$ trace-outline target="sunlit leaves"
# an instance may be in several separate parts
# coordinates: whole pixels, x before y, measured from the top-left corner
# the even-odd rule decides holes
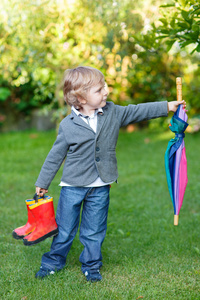
[[[161,37],[171,39],[167,41],[168,45],[168,51],[177,40],[181,48],[183,48],[191,44],[195,44],[192,53],[196,51],[200,53],[200,4],[198,0],[189,1],[185,0],[180,1],[176,0],[170,5],[163,5],[160,7],[164,8],[163,13],[164,17],[160,19],[161,25],[157,28],[157,32],[159,33]]]

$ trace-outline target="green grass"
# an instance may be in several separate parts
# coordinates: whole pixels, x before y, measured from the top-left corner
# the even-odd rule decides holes
[[[164,167],[164,154],[171,134],[144,131],[132,133],[120,132],[117,150],[119,174],[119,184],[113,184],[111,190],[111,199],[109,211],[107,235],[102,248],[103,260],[102,275],[104,281],[93,284],[87,283],[80,270],[79,255],[83,251],[77,235],[67,259],[66,267],[56,275],[38,281],[34,277],[39,268],[42,254],[50,249],[51,238],[37,245],[28,248],[20,241],[13,239],[11,234],[13,229],[26,223],[27,214],[24,200],[33,196],[35,190],[34,184],[43,162],[55,139],[55,132],[27,132],[0,134],[0,168],[1,172],[0,189],[0,299],[38,299],[72,299],[76,300],[89,299],[181,299],[200,299],[200,239],[199,235],[200,221],[200,203],[199,199],[200,183],[199,161],[200,145],[200,134],[192,135],[187,134],[185,139],[188,164],[188,176],[189,180],[179,220],[179,227],[173,227],[173,209],[167,186]],[[60,170],[51,185],[48,193],[54,197],[54,204],[56,209],[59,193],[59,182],[62,170]]]

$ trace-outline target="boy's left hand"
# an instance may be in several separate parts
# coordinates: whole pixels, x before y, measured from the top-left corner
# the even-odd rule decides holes
[[[183,104],[183,108],[185,109],[186,108],[186,104],[185,100],[181,100],[183,101],[174,101],[168,102],[168,113],[169,111],[176,112],[176,109],[177,111],[179,105],[182,104]]]

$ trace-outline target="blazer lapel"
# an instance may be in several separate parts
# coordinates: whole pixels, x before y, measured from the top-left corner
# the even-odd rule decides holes
[[[86,122],[81,119],[81,117],[77,116],[72,110],[72,114],[71,112],[70,116],[74,123],[80,126],[84,127],[89,130],[93,132],[94,133],[95,133],[91,127]]]
[[[107,109],[106,105],[103,109],[103,113],[98,113],[97,118],[97,129],[96,136],[97,136],[99,135],[103,125],[107,117]]]

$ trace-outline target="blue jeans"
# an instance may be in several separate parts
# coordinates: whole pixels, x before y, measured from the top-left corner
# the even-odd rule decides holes
[[[101,187],[62,187],[58,204],[56,219],[59,231],[58,235],[54,237],[51,247],[51,250],[43,255],[41,265],[52,270],[59,270],[63,268],[66,262],[66,258],[78,229],[79,225],[81,206],[83,205],[80,229],[80,240],[84,247],[79,259],[82,264],[82,270],[83,274],[86,270],[95,269],[99,269],[102,265],[102,260],[101,247],[106,234],[108,209],[109,205],[109,193],[110,189],[109,185]]]

